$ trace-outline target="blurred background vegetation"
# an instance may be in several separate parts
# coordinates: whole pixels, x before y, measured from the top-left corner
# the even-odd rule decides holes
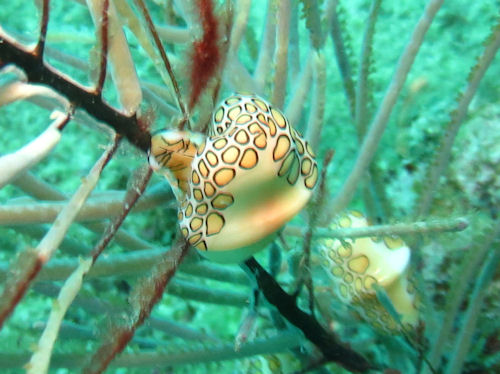
[[[417,235],[404,238],[420,256],[417,270],[421,278],[419,286],[426,308],[422,318],[428,327],[437,327],[448,311],[449,295],[457,291],[463,296],[442,359],[442,372],[448,372],[464,319],[473,301],[465,296],[471,294],[484,256],[478,260],[462,290],[453,289],[465,267],[464,260],[485,246],[498,252],[498,238],[491,234],[499,224],[500,188],[500,65],[497,57],[491,65],[469,107],[467,117],[458,134],[449,166],[441,178],[430,212],[416,218],[420,196],[431,187],[427,174],[468,78],[494,27],[498,28],[500,1],[486,0],[474,1],[446,1],[434,19],[391,115],[373,162],[383,194],[370,218],[376,223],[389,223],[467,217],[470,227],[462,232]],[[276,352],[267,340],[276,330],[267,308],[262,305],[254,332],[256,354],[243,359],[228,353],[229,361],[220,361],[212,349],[231,346],[246,313],[251,290],[237,265],[226,267],[239,278],[219,280],[188,268],[178,275],[152,313],[155,323],[148,322],[138,330],[134,341],[126,349],[130,361],[108,371],[118,373],[281,373],[294,373],[309,364],[306,358],[312,347],[288,351],[300,345],[300,338]],[[76,368],[65,368],[64,355],[92,355],[113,320],[125,320],[131,287],[149,274],[156,258],[138,267],[137,262],[118,268],[118,256],[135,252],[139,258],[171,245],[177,232],[175,207],[166,182],[154,175],[148,190],[160,195],[158,204],[130,215],[121,229],[139,241],[128,244],[115,240],[99,261],[110,261],[110,271],[87,278],[75,303],[69,309],[55,347],[52,373],[76,373]],[[84,225],[74,223],[52,261],[54,270],[30,289],[0,333],[0,372],[20,373],[41,333],[59,287],[69,273],[62,268],[76,266],[78,257],[87,254],[100,236]],[[320,49],[325,71],[324,121],[318,151],[320,161],[330,148],[336,151],[327,173],[328,196],[336,196],[353,167],[360,147],[329,31],[323,30],[326,40]],[[91,85],[98,47],[95,28],[85,2],[52,0],[46,46],[63,54],[65,62],[48,52],[46,61],[83,85]],[[421,0],[409,1],[382,0],[375,29],[368,81],[370,92],[368,111],[371,119],[382,101],[398,61],[427,2]],[[288,106],[296,88],[294,84],[312,56],[314,30],[307,23],[312,2],[322,11],[334,2],[347,58],[356,81],[365,28],[372,0],[308,1],[291,0],[291,21],[298,31],[297,66],[291,58],[285,102]],[[109,133],[94,124],[72,122],[66,127],[61,141],[48,157],[30,171],[37,178],[70,197],[109,141]],[[425,332],[420,353],[401,337],[383,335],[355,318],[336,327],[344,340],[371,359],[404,373],[425,372],[425,364],[418,365],[432,348],[431,334]],[[500,324],[497,317],[500,310],[500,271],[496,271],[492,281],[487,283],[477,320],[468,339],[472,344],[457,373],[500,373]],[[29,101],[19,101],[0,108],[0,154],[13,152],[38,135],[49,123],[47,110]],[[146,156],[124,141],[103,174],[93,195],[94,201],[121,198],[135,169],[144,164]],[[24,248],[36,247],[49,223],[10,224],[3,221],[0,227],[0,271],[2,283],[11,261]],[[25,44],[37,41],[40,13],[34,1],[9,1],[1,3],[0,27]],[[267,0],[252,0],[247,24],[237,55],[243,69],[253,75],[262,43],[268,4]],[[173,108],[176,105],[170,94],[162,91],[162,82],[155,64],[129,29],[124,28],[140,80]],[[195,25],[183,42],[164,41],[184,96],[189,93],[189,56],[191,44],[201,32]],[[175,0],[147,2],[156,24],[188,29],[188,23]],[[293,257],[302,246],[301,238],[288,236],[278,279],[286,285],[294,284]],[[34,202],[15,182],[0,189],[1,204],[21,204]],[[154,114],[153,130],[168,127],[172,119],[168,110],[160,110],[154,100],[145,100],[140,110]],[[315,82],[298,110],[300,114],[293,126],[307,133]],[[134,353],[159,352],[166,355],[165,360],[135,367]],[[245,87],[224,75],[220,98]],[[118,108],[117,92],[110,78],[105,85],[104,98]],[[361,189],[348,207],[368,213]],[[260,94],[270,97],[273,91],[273,65]],[[332,364],[315,370],[324,373],[341,373],[346,371]],[[180,357],[187,352],[195,352],[175,366],[169,354]],[[9,74],[0,74],[0,85],[9,81]],[[258,254],[263,263],[267,262],[268,252]],[[292,225],[304,222],[305,216],[295,218]],[[217,11],[222,13],[226,4],[219,1]],[[234,1],[235,8],[248,2]],[[201,108],[193,119],[203,117]],[[268,0],[277,8],[280,1]]]

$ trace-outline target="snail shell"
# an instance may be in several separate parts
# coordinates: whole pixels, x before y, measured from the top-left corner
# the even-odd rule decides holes
[[[331,239],[325,239],[320,242],[320,251],[323,261],[323,266],[333,283],[336,296],[344,302],[355,307],[362,317],[378,329],[387,332],[399,331],[403,327],[415,326],[418,321],[418,314],[414,289],[408,279],[408,268],[410,257],[410,250],[400,238],[392,236],[370,237],[343,240]],[[353,211],[348,214],[338,217],[333,227],[368,227],[368,220],[359,212]],[[377,286],[381,287],[384,291],[401,320],[401,324],[390,314],[386,307],[379,299],[376,293]]]
[[[210,258],[219,262],[239,262],[250,256],[273,239],[273,234],[302,209],[310,197],[318,178],[318,170],[314,154],[308,143],[290,125],[282,113],[274,108],[263,99],[254,95],[233,95],[222,102],[214,112],[209,134],[204,142],[199,142],[193,135],[169,130],[153,135],[150,161],[158,168],[167,170],[167,177],[174,188],[179,204],[178,216],[182,233],[190,243]]]

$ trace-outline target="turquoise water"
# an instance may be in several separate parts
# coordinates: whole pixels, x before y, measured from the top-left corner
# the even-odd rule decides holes
[[[433,19],[421,45],[411,37],[428,3],[387,1],[269,1],[216,2],[214,15],[217,40],[207,40],[204,70],[217,65],[195,106],[189,109],[191,131],[203,133],[220,101],[234,92],[257,94],[286,115],[292,127],[301,133],[315,151],[321,176],[309,205],[294,217],[269,248],[264,248],[255,256],[289,294],[296,290],[301,277],[313,276],[315,318],[328,330],[379,370],[393,369],[405,374],[434,372],[453,373],[500,373],[498,309],[498,237],[500,113],[499,64],[495,54],[499,44],[499,2],[483,0],[471,4],[462,0],[443,4]],[[222,265],[201,259],[194,248],[144,322],[138,326],[134,339],[112,362],[108,372],[125,373],[189,372],[204,373],[295,373],[322,359],[320,351],[260,295],[258,308],[249,307],[253,289],[238,264]],[[118,341],[119,326],[131,326],[152,296],[147,280],[158,279],[154,266],[160,263],[166,249],[178,247],[177,204],[165,179],[157,173],[150,180],[144,204],[130,214],[85,281],[66,312],[53,348],[50,373],[71,373],[102,360],[94,355],[106,340]],[[0,189],[0,270],[3,309],[9,305],[9,291],[23,283],[24,276],[12,276],[30,265],[22,262],[41,242],[64,203],[73,195],[111,140],[113,123],[100,122],[103,106],[84,112],[77,98],[75,118],[64,128],[60,142],[41,162]],[[147,163],[146,153],[125,136],[87,203],[85,217],[76,218],[37,279],[32,283],[0,330],[0,372],[23,372],[22,366],[30,360],[51,312],[60,287],[81,260],[88,257],[109,220],[119,213],[124,191],[132,186],[136,170]],[[170,79],[134,2],[115,1],[111,18],[122,23],[126,42],[118,51],[129,51],[143,93],[137,113],[141,123],[153,132],[165,128],[174,129],[182,117]],[[92,17],[84,2],[51,1],[44,61],[59,72],[68,85],[94,86],[99,72],[100,43]],[[194,47],[207,31],[199,22],[202,1],[147,2],[170,61],[184,103],[189,103],[205,74],[193,74]],[[41,94],[0,106],[0,154],[13,153],[48,128],[53,110],[61,108],[53,98]],[[15,1],[0,6],[0,34],[27,47],[38,40],[40,12],[35,3]],[[346,213],[354,210],[366,216],[375,229],[367,238],[377,244],[397,240],[402,260],[387,260],[390,252],[372,252],[346,237],[346,231],[327,231],[344,227]],[[411,311],[402,308],[393,293],[395,282],[378,280],[382,288],[358,290],[347,274],[367,280],[372,268],[359,265],[361,256],[378,269],[400,266],[403,272],[395,276],[411,294]],[[118,113],[124,111],[126,91],[117,87],[115,70],[126,64],[120,53],[116,64],[110,60],[102,97]],[[0,73],[0,102],[13,96],[13,83],[23,79],[21,71],[4,68]],[[246,198],[257,206],[264,192],[252,190],[252,180],[247,178]],[[310,372],[341,373],[348,371],[331,361]],[[308,314],[310,301],[306,287],[301,288],[296,304]],[[406,75],[399,68],[408,62],[409,46],[419,50]],[[311,250],[309,271],[301,270],[303,250]],[[470,86],[484,67],[488,69],[472,93]],[[347,257],[332,253],[349,247],[356,248]],[[377,7],[373,31],[368,28],[373,7]],[[333,150],[334,157],[324,170],[323,159]],[[11,61],[0,47],[0,62]],[[348,297],[341,292],[348,285]],[[235,354],[235,342],[242,350]]]

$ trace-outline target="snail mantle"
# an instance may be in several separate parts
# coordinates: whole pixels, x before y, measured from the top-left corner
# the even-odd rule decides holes
[[[226,263],[243,261],[272,241],[278,229],[295,216],[306,204],[318,179],[318,169],[314,154],[310,146],[290,124],[282,113],[258,96],[236,94],[227,98],[216,108],[206,137],[200,134],[173,130],[163,130],[152,136],[149,161],[153,169],[165,176],[175,193],[179,206],[178,215],[181,231],[189,242],[211,260]]]

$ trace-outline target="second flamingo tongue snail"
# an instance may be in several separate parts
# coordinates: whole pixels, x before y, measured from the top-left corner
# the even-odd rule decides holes
[[[210,259],[220,262],[239,262],[245,260],[272,240],[277,230],[298,213],[306,204],[318,179],[318,170],[314,154],[309,145],[288,122],[282,113],[258,96],[236,94],[224,100],[214,112],[208,136],[204,139],[201,135],[172,130],[161,131],[152,137],[150,156],[151,166],[166,176],[176,195],[179,205],[178,216],[182,233],[188,241]]]
[[[399,237],[391,236],[383,237],[369,237],[339,240],[330,238],[321,240],[319,244],[319,252],[322,259],[323,266],[331,280],[336,297],[351,307],[365,319],[378,329],[392,334],[404,329],[411,330],[418,324],[418,298],[408,276],[410,255],[410,249]],[[360,228],[369,226],[367,219],[360,213],[355,210],[347,214],[338,216],[331,228]],[[393,314],[389,313],[389,309],[377,294],[377,287],[382,288],[388,299],[394,310]]]

